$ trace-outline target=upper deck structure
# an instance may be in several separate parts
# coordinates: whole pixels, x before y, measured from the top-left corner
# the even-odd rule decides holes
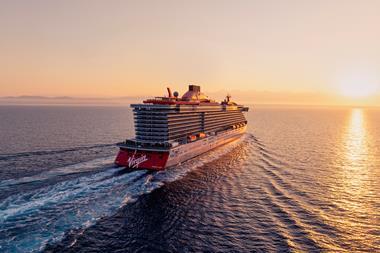
[[[131,104],[134,112],[135,130],[136,136],[134,142],[141,145],[156,145],[169,146],[174,143],[185,143],[189,141],[189,137],[194,136],[203,136],[215,134],[216,132],[248,124],[242,112],[248,110],[248,108],[230,101],[230,96],[227,96],[223,102],[219,103],[209,98],[201,92],[200,86],[190,85],[188,90],[181,98],[177,92],[172,93],[168,87],[168,97],[157,97],[143,101],[143,104]]]

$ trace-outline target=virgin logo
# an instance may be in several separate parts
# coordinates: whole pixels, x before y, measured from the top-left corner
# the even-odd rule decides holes
[[[146,156],[147,155],[143,155],[137,158],[135,158],[136,152],[135,152],[132,157],[129,157],[128,162],[128,167],[131,168],[138,168],[140,164],[148,160]]]

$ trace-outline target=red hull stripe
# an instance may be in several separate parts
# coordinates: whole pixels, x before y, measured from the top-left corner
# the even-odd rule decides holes
[[[126,149],[120,149],[115,161],[116,165],[127,167],[127,168],[138,169],[164,170],[169,156],[169,152],[146,151]]]
[[[174,105],[198,105],[202,106],[203,105],[208,106],[213,105],[218,106],[221,104],[214,102],[209,102],[191,101],[179,101],[163,100],[150,99],[143,101],[143,103],[148,104],[155,104]]]

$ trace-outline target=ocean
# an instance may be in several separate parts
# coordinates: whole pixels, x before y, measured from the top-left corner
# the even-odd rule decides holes
[[[247,116],[249,124],[248,131],[242,138],[168,170],[160,172],[130,171],[113,166],[113,161],[118,149],[114,144],[134,135],[132,111],[126,106],[0,106],[0,252],[237,252],[380,252],[380,111],[375,109],[262,106],[253,106]]]

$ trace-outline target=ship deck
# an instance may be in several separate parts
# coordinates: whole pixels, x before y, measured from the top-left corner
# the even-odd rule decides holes
[[[151,151],[162,152],[167,152],[169,151],[171,147],[169,146],[150,145],[144,144],[139,144],[135,142],[133,144],[133,141],[128,141],[130,142],[125,142],[117,143],[117,145],[119,148],[139,150]]]

